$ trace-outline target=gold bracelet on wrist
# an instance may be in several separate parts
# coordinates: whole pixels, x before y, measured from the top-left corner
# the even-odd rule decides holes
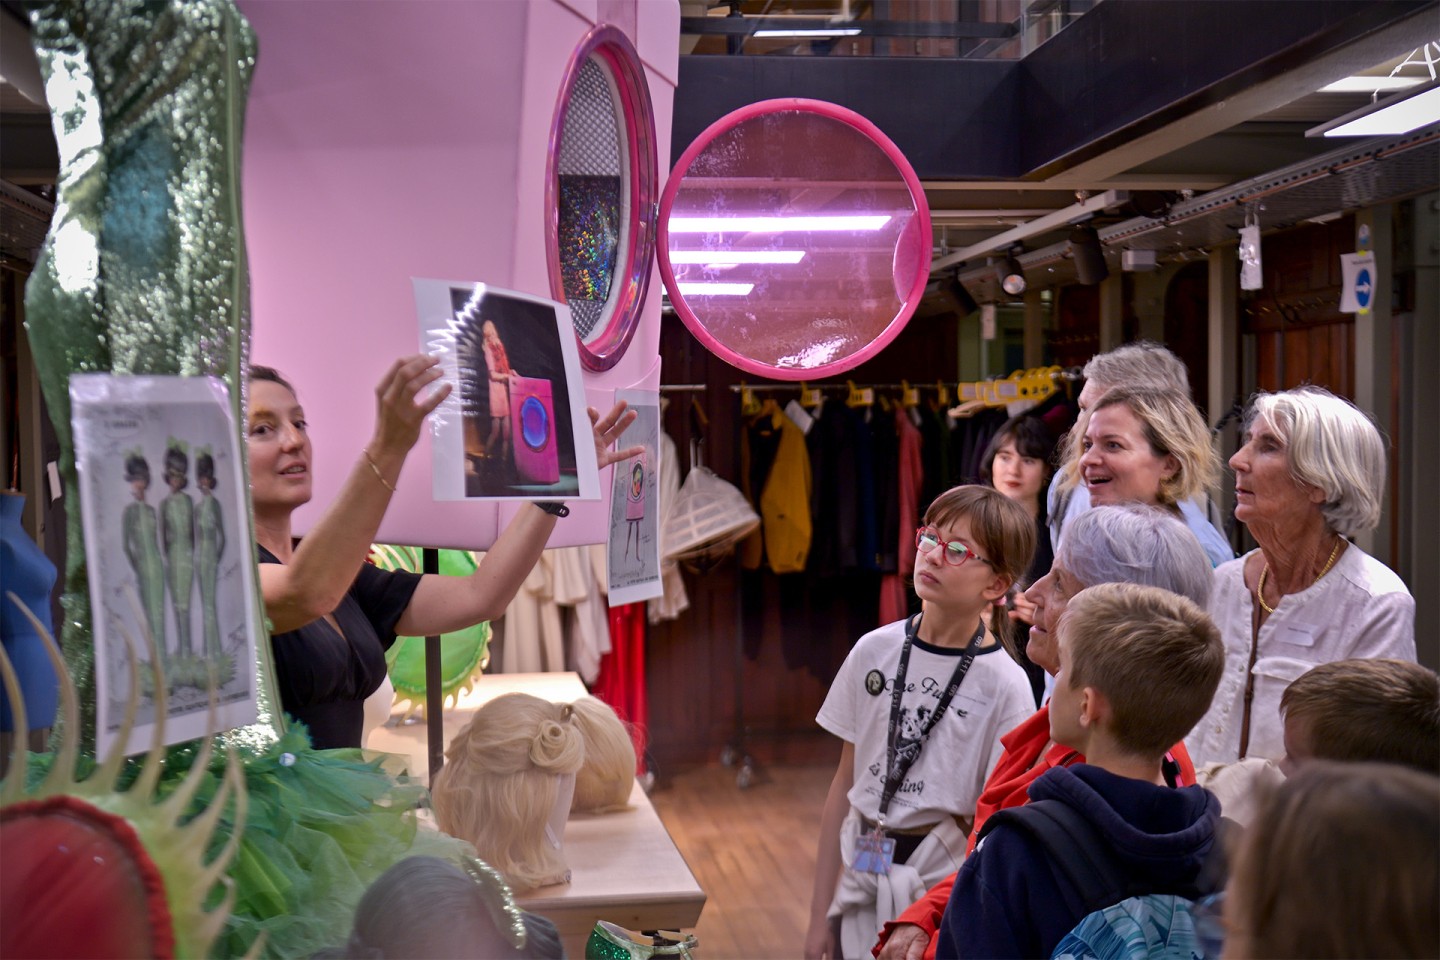
[[[367,448],[361,448],[366,460],[379,482],[392,494],[396,493],[396,487],[385,478],[372,457]]]

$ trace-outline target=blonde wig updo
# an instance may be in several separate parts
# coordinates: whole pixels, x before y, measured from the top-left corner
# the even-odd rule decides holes
[[[564,775],[578,773],[585,759],[584,735],[575,722],[574,708],[522,693],[511,693],[496,698],[482,706],[446,750],[446,764],[432,785],[433,807],[441,830],[473,843],[480,857],[498,870],[518,893],[561,880],[568,870],[558,850],[547,841],[545,830]]]
[[[627,808],[635,780],[636,758],[634,743],[625,724],[609,705],[593,697],[585,697],[573,702],[574,721],[583,734],[585,745],[584,763],[577,775],[571,811],[604,813]]]

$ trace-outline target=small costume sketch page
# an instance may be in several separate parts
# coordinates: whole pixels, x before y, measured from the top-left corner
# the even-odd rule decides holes
[[[249,532],[247,488],[226,384],[214,377],[75,375],[70,388],[95,647],[98,749],[103,755],[120,734],[134,682],[140,691],[134,726],[123,749],[129,754],[150,748],[159,700],[155,666],[163,689],[166,742],[175,744],[256,721],[256,670],[255,573]],[[213,729],[208,714],[212,684],[219,708]]]
[[[412,278],[422,351],[439,357],[452,393],[431,416],[433,493],[435,500],[599,500],[600,485],[574,330],[566,304],[481,284]]]
[[[635,445],[643,446],[642,454],[614,465],[607,557],[610,606],[651,599],[662,594],[659,560],[658,517],[659,436],[660,426],[658,392],[643,390],[618,390],[616,401],[626,401],[638,415],[617,441],[620,449]]]

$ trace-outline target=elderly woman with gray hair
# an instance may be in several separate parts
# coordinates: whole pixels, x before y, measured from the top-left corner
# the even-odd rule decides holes
[[[1369,418],[1350,403],[1314,386],[1256,396],[1247,413],[1242,445],[1229,462],[1235,472],[1236,518],[1245,524],[1260,548],[1217,568],[1209,612],[1221,630],[1227,646],[1227,668],[1210,710],[1185,741],[1197,765],[1255,757],[1279,760],[1286,753],[1278,707],[1285,687],[1315,665],[1349,658],[1393,658],[1415,661],[1414,600],[1397,574],[1346,539],[1378,525],[1386,473],[1384,440]]]
[[[1030,659],[1053,676],[1060,666],[1054,631],[1071,598],[1087,587],[1107,583],[1132,583],[1163,588],[1184,596],[1204,608],[1212,595],[1212,568],[1207,554],[1186,524],[1168,509],[1132,504],[1093,507],[1072,519],[1049,572],[1025,592],[1036,613],[1027,650]],[[1085,758],[1075,750],[1051,741],[1048,704],[1001,738],[1004,752],[989,775],[978,802],[970,842],[971,851],[986,819],[998,810],[1027,803],[1029,786],[1050,768],[1084,763]],[[917,960],[934,958],[939,925],[956,878],[952,873],[881,930],[879,960]],[[1195,784],[1195,771],[1183,744],[1178,744],[1165,760],[1164,773],[1172,787]]]

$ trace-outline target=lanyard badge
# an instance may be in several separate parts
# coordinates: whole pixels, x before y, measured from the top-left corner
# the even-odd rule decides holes
[[[893,864],[895,842],[893,838],[885,836],[881,825],[877,824],[873,830],[861,833],[856,839],[852,868],[857,872],[885,875],[890,874]]]

